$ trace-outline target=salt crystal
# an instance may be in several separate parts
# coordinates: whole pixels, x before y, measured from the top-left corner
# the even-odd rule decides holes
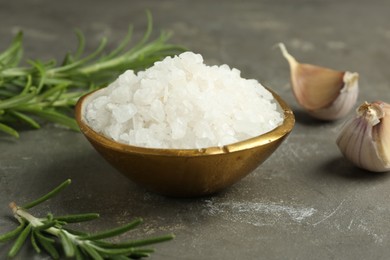
[[[94,130],[122,143],[143,147],[189,149],[198,149],[213,146],[221,146],[240,141],[269,132],[283,122],[283,116],[271,93],[267,90],[256,80],[242,78],[238,69],[229,67],[228,65],[212,66],[204,65],[202,55],[190,52],[186,52],[174,57],[168,57],[146,70],[136,73],[128,69],[106,88],[96,92],[87,105],[84,116],[87,122]]]
[[[137,111],[137,107],[136,109],[135,105],[131,104],[115,105],[110,104],[106,107],[109,108],[112,112],[113,118],[119,123],[124,123],[131,119]]]

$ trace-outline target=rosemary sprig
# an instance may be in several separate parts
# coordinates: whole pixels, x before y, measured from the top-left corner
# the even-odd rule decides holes
[[[50,214],[43,218],[38,218],[30,214],[27,210],[53,197],[70,184],[72,180],[67,180],[50,192],[34,201],[23,206],[19,206],[12,201],[9,205],[15,217],[19,222],[19,226],[7,233],[0,236],[0,242],[5,242],[14,239],[15,241],[8,253],[8,257],[13,257],[18,253],[25,242],[29,238],[32,246],[37,253],[46,252],[54,259],[58,259],[63,255],[69,258],[82,259],[134,259],[148,256],[155,251],[150,248],[144,248],[144,246],[170,240],[174,238],[173,234],[145,239],[135,240],[118,243],[109,242],[103,239],[115,237],[135,228],[142,223],[142,219],[138,218],[129,223],[122,226],[95,234],[90,234],[72,230],[65,227],[69,223],[74,223],[96,219],[100,216],[94,213],[60,216],[56,217]],[[62,250],[59,250],[59,245]]]
[[[152,28],[152,15],[147,11],[148,25],[143,37],[140,41],[131,47],[131,42],[133,29],[131,25],[127,34],[114,50],[110,52],[106,51],[107,38],[103,38],[95,51],[89,54],[84,54],[85,44],[85,39],[82,32],[76,31],[79,44],[75,52],[68,52],[60,65],[55,61],[27,60],[27,66],[21,66],[23,54],[22,41],[23,35],[20,31],[14,38],[9,47],[0,54],[0,131],[18,138],[19,134],[15,127],[16,123],[22,122],[34,128],[40,128],[38,120],[51,121],[66,126],[71,129],[79,130],[75,120],[69,114],[79,97],[97,88],[106,86],[125,70],[130,69],[137,71],[148,67],[165,57],[174,55],[184,51],[183,47],[166,43],[170,37],[170,33],[162,32],[157,39],[151,40]]]

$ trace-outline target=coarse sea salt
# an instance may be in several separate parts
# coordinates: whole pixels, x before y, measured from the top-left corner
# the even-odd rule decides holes
[[[142,147],[184,149],[197,149],[215,146],[222,146],[257,136],[270,131],[283,122],[283,116],[271,93],[267,90],[257,81],[253,79],[245,79],[240,76],[240,71],[227,65],[215,66],[204,65],[202,55],[190,52],[186,52],[174,57],[168,57],[149,68],[136,74],[132,70],[128,70],[121,75],[109,86],[94,93],[93,97],[85,107],[84,118],[87,124],[96,131],[118,142]]]

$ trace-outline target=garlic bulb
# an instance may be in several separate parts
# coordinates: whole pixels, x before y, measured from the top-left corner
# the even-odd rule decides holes
[[[390,105],[380,101],[370,103],[365,102],[357,110],[357,116],[346,123],[337,139],[336,143],[344,156],[360,168],[375,172],[381,172],[390,171]]]
[[[309,64],[302,64],[296,61],[294,57],[288,53],[283,43],[279,44],[283,55],[289,63],[291,72],[291,81],[294,94],[299,104],[311,115],[316,118],[324,120],[335,120],[345,116],[355,106],[358,94],[358,73],[344,72],[334,70]]]

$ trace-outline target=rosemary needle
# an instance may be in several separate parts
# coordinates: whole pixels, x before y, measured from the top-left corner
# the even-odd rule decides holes
[[[174,238],[172,234],[144,239],[140,239],[116,243],[106,241],[103,239],[115,237],[135,228],[142,223],[142,219],[138,218],[129,223],[119,227],[93,234],[88,234],[81,232],[71,230],[64,227],[69,223],[75,223],[94,219],[98,217],[98,214],[92,213],[71,215],[56,217],[49,213],[45,218],[39,218],[32,215],[26,209],[31,208],[51,198],[57,194],[72,182],[67,180],[47,194],[28,204],[24,207],[19,207],[13,202],[9,204],[15,217],[21,224],[13,230],[0,236],[0,242],[5,242],[14,239],[15,241],[8,253],[9,258],[16,256],[29,236],[31,244],[34,249],[37,253],[45,252],[50,255],[53,259],[58,259],[63,255],[69,258],[84,259],[123,259],[147,257],[155,250],[143,247],[145,246],[170,240]],[[61,252],[58,248],[62,248]]]
[[[152,15],[147,11],[148,25],[142,39],[136,45],[131,45],[132,34],[133,30],[131,25],[127,34],[114,50],[107,52],[106,46],[107,42],[106,38],[101,39],[100,43],[94,51],[88,54],[84,53],[86,39],[82,32],[77,29],[76,34],[79,43],[76,51],[67,53],[61,63],[55,61],[27,60],[27,66],[21,66],[23,55],[22,43],[24,34],[20,31],[14,38],[9,47],[0,54],[0,132],[16,137],[20,137],[16,127],[21,122],[33,128],[40,128],[41,121],[50,121],[67,127],[74,130],[78,130],[78,126],[72,116],[72,110],[79,97],[97,88],[103,87],[115,79],[119,74],[128,69],[137,71],[152,66],[154,62],[179,53],[186,49],[167,43],[171,35],[166,32],[161,32],[160,36],[155,39],[151,40],[152,30]]]

